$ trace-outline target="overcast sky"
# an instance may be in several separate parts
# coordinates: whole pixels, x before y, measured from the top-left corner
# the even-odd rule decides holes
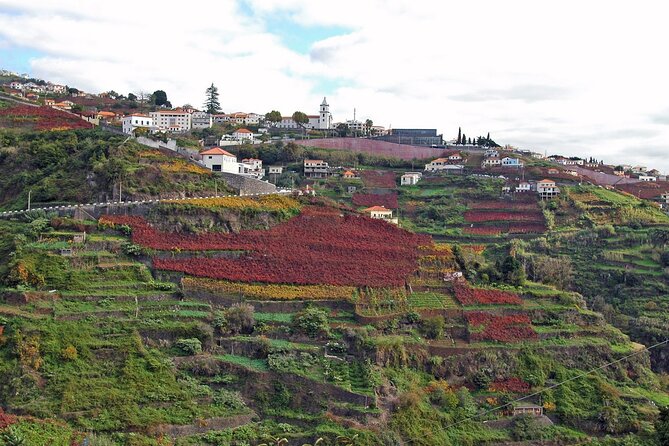
[[[86,0],[0,0],[0,68],[12,69],[95,93],[112,89],[121,93],[164,89],[173,104],[202,105],[205,88],[213,82],[219,88],[223,110],[265,112],[275,108],[288,115],[297,110],[315,114],[323,96],[327,96],[336,122],[357,116],[383,126],[437,128],[448,139],[456,137],[459,125],[468,136],[491,134],[496,141],[543,152],[597,157],[609,162],[644,164],[669,172],[669,66],[667,55],[669,6],[660,1],[546,1],[334,0],[224,0],[192,2],[142,0],[105,2]]]

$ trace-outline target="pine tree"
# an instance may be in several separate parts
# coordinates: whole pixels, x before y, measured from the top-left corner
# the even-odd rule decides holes
[[[459,127],[457,140],[456,143],[458,145],[460,145],[462,141],[462,138],[461,127]]]
[[[217,87],[212,83],[211,86],[206,89],[206,99],[204,105],[205,110],[207,113],[214,114],[220,112],[220,108],[219,95]]]
[[[461,144],[464,144],[462,145],[466,144],[466,135],[463,133],[462,135]]]

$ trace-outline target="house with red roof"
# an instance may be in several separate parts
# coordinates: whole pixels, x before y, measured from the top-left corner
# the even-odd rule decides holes
[[[541,199],[548,199],[553,198],[559,195],[560,191],[556,185],[555,181],[548,179],[543,179],[537,183],[537,193]]]
[[[241,128],[236,130],[232,133],[233,138],[240,141],[247,140],[253,140],[254,138],[254,134],[249,130],[245,128]]]
[[[199,153],[202,158],[202,163],[208,168],[214,172],[225,172],[238,174],[240,171],[240,163],[237,162],[236,156],[218,147],[210,148]]]
[[[388,219],[392,218],[393,211],[382,206],[373,206],[362,210],[372,218],[379,219]]]

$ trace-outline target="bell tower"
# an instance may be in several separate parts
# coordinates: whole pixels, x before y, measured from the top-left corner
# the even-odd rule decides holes
[[[324,97],[322,102],[320,106],[319,127],[321,129],[330,129],[331,125],[331,115],[329,111],[329,106],[327,102],[326,97]]]

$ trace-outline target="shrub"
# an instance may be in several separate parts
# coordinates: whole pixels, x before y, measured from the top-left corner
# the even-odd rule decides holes
[[[329,324],[327,311],[323,309],[310,306],[295,314],[291,323],[291,327],[294,332],[301,333],[313,338],[321,336],[325,336],[329,335]]]
[[[76,360],[78,356],[78,353],[77,348],[70,344],[62,351],[61,355],[63,359],[70,361]]]
[[[234,334],[248,334],[252,333],[255,325],[254,312],[254,306],[247,304],[234,304],[225,311],[225,318],[227,330]]]
[[[178,348],[184,353],[188,355],[194,355],[202,352],[202,345],[200,340],[196,338],[184,338],[176,340],[175,346]]]
[[[541,438],[543,428],[539,423],[536,417],[528,414],[524,414],[516,417],[513,421],[511,433],[513,439],[519,441],[531,440]]]
[[[422,335],[429,339],[436,339],[440,338],[443,334],[445,323],[443,318],[439,316],[435,317],[427,318],[422,321],[420,327],[420,331]]]

